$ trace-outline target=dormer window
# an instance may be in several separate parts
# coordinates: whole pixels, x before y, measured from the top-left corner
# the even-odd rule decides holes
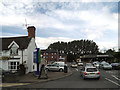
[[[10,50],[10,54],[13,55],[18,55],[18,48],[14,47],[13,46]]]
[[[15,41],[14,41],[7,47],[11,49],[9,49],[10,51],[10,55],[18,55],[18,49],[19,47]]]

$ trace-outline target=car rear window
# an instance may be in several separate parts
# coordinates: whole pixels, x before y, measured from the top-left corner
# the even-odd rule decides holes
[[[87,68],[87,72],[94,72],[98,70],[95,68]]]

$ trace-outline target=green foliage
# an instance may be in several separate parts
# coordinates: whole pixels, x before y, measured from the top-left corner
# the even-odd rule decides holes
[[[77,58],[81,55],[88,54],[97,54],[99,50],[97,45],[96,44],[96,43],[91,40],[76,40],[72,41],[67,43],[68,42],[59,42],[59,41],[52,44],[49,44],[51,45],[47,48],[49,49],[56,50],[60,53],[64,53],[68,55],[67,56],[68,60],[72,60]]]

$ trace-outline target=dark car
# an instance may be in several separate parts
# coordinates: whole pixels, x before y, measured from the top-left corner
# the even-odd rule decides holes
[[[111,63],[112,68],[115,69],[120,70],[120,63]]]

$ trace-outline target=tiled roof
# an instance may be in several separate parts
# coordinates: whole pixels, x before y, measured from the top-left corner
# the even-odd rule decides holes
[[[28,46],[31,40],[31,37],[26,36],[22,36],[20,37],[4,37],[0,38],[1,39],[2,39],[2,46],[2,50],[8,50],[8,46],[14,41],[19,45],[19,49],[26,49]],[[1,40],[0,40],[0,41],[1,41]]]

